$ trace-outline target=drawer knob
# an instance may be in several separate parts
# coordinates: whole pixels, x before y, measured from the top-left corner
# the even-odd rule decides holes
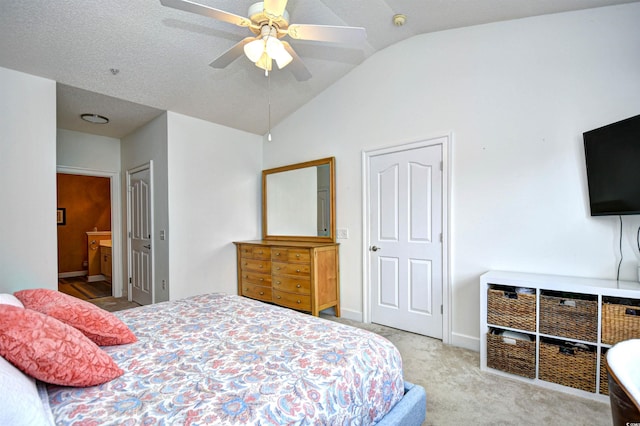
[[[301,302],[301,300],[297,300],[297,303],[300,304]]]
[[[263,268],[263,265],[259,265],[259,268]]]
[[[298,283],[296,287],[298,288],[301,288],[301,285],[299,284]]]
[[[280,252],[276,252],[276,256],[280,256]]]
[[[261,290],[259,294],[261,295],[264,295],[264,292],[262,291]]]
[[[300,255],[301,254],[296,254],[296,258],[297,256],[299,259]]]
[[[260,281],[264,281],[264,278],[260,278]]]
[[[276,270],[280,270],[282,268],[280,267],[276,267]]]
[[[280,281],[276,281],[276,285],[278,285],[282,283]]]
[[[277,295],[279,296],[276,296],[277,299],[281,299],[281,296]]]
[[[295,271],[299,273],[301,271],[298,269]]]

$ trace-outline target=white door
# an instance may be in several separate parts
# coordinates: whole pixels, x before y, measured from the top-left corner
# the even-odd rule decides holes
[[[147,305],[153,303],[153,276],[152,238],[153,232],[152,227],[150,169],[145,168],[131,173],[129,177],[128,198],[130,251],[129,256],[131,292],[132,300],[142,305]]]
[[[443,213],[442,145],[436,144],[386,153],[369,157],[369,263],[371,320],[376,323],[441,339],[443,334],[442,294],[443,288],[443,245],[442,241]]]

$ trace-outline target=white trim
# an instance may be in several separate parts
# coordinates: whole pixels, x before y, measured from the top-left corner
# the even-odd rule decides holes
[[[75,271],[60,273],[58,273],[58,278],[69,278],[74,277],[85,276],[89,273],[88,272],[87,270],[84,270],[80,271]]]
[[[480,338],[457,333],[452,333],[452,336],[450,344],[453,346],[459,347],[471,350],[476,352],[480,352]]]
[[[87,282],[92,282],[105,281],[107,280],[105,276],[102,274],[98,274],[96,275],[91,275],[87,276]]]
[[[132,285],[131,281],[132,273],[131,268],[132,264],[131,259],[131,251],[130,222],[131,212],[130,199],[129,195],[131,182],[131,175],[144,170],[149,170],[150,202],[151,240],[152,249],[151,252],[151,304],[155,303],[155,269],[156,261],[154,241],[155,239],[155,228],[154,197],[154,178],[153,159],[149,161],[126,171],[126,204],[127,226],[126,234],[127,260],[127,272],[128,294],[128,300],[132,302]]]
[[[88,176],[103,177],[108,177],[110,181],[111,213],[112,257],[112,295],[115,297],[122,297],[123,292],[122,271],[123,267],[122,262],[122,244],[121,240],[122,232],[121,203],[121,191],[120,172],[63,166],[57,166],[57,173]]]
[[[453,137],[450,133],[431,137],[421,140],[362,152],[362,201],[363,211],[362,246],[363,306],[362,319],[364,323],[371,323],[371,314],[369,280],[369,264],[368,260],[369,232],[369,160],[373,156],[435,145],[441,145],[443,170],[442,179],[442,209],[443,255],[442,262],[443,286],[442,291],[443,309],[442,340],[444,344],[451,344],[453,339],[451,328],[451,317],[452,313],[451,304],[450,259],[450,227],[449,223],[451,160],[449,153]]]

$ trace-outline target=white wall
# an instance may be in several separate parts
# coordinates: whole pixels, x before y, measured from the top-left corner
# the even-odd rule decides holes
[[[170,209],[170,264],[171,300],[208,292],[237,293],[236,254],[234,241],[260,238],[260,188],[262,152],[262,137],[175,113],[168,112],[169,201]]]
[[[64,129],[57,129],[57,142],[56,155],[57,165],[61,166],[113,172],[120,172],[120,139],[88,134]]]
[[[29,75],[0,67],[0,199],[2,203],[0,210],[0,292],[11,292],[25,288],[46,288],[57,289],[57,236],[55,220],[56,198],[56,87],[54,81]]]
[[[618,217],[589,217],[581,132],[640,113],[640,2],[628,5],[538,17],[417,36],[382,50],[273,129],[273,142],[264,144],[264,168],[334,155],[336,159],[337,199],[337,227],[349,229],[350,239],[341,241],[341,299],[344,316],[362,318],[362,258],[361,151],[452,134],[451,160],[450,259],[452,302],[452,343],[472,348],[479,348],[479,277],[485,270],[498,269],[606,278],[615,278],[618,258]],[[635,233],[640,219],[625,216],[623,279],[637,279],[635,268],[640,258],[635,247]]]
[[[111,226],[113,245],[113,275],[112,285],[116,296],[126,296],[128,291],[127,278],[127,271],[122,266],[122,259],[126,254],[126,240],[122,239],[122,229],[123,225],[121,204],[122,196],[120,148],[120,139],[84,133],[63,129],[57,129],[56,154],[57,171],[81,175],[106,177],[110,179],[111,201]]]
[[[123,223],[127,223],[127,200],[126,171],[132,169],[152,161],[153,175],[152,188],[153,194],[154,234],[152,237],[153,263],[155,284],[153,297],[155,302],[167,301],[170,297],[169,268],[169,242],[170,236],[169,227],[168,175],[167,142],[167,114],[165,113],[123,138],[121,144],[122,190],[122,211]],[[127,249],[123,248],[123,275],[128,276],[128,268]],[[126,242],[128,238],[126,234],[128,228],[125,224],[123,230],[122,241]],[[163,229],[167,237],[162,241],[159,234]],[[166,281],[167,285],[162,288],[162,280]],[[124,283],[128,283],[128,277],[125,277]]]

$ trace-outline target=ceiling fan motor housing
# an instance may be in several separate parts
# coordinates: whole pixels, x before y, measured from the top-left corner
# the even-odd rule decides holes
[[[289,14],[285,9],[282,14],[283,15],[277,17],[269,16],[264,9],[264,2],[257,2],[250,6],[248,10],[248,14],[249,18],[254,25],[249,26],[252,32],[257,35],[261,35],[261,28],[266,25],[270,24],[281,30],[286,30],[289,25]],[[282,33],[278,30],[276,33],[278,38],[282,38],[287,33]]]

